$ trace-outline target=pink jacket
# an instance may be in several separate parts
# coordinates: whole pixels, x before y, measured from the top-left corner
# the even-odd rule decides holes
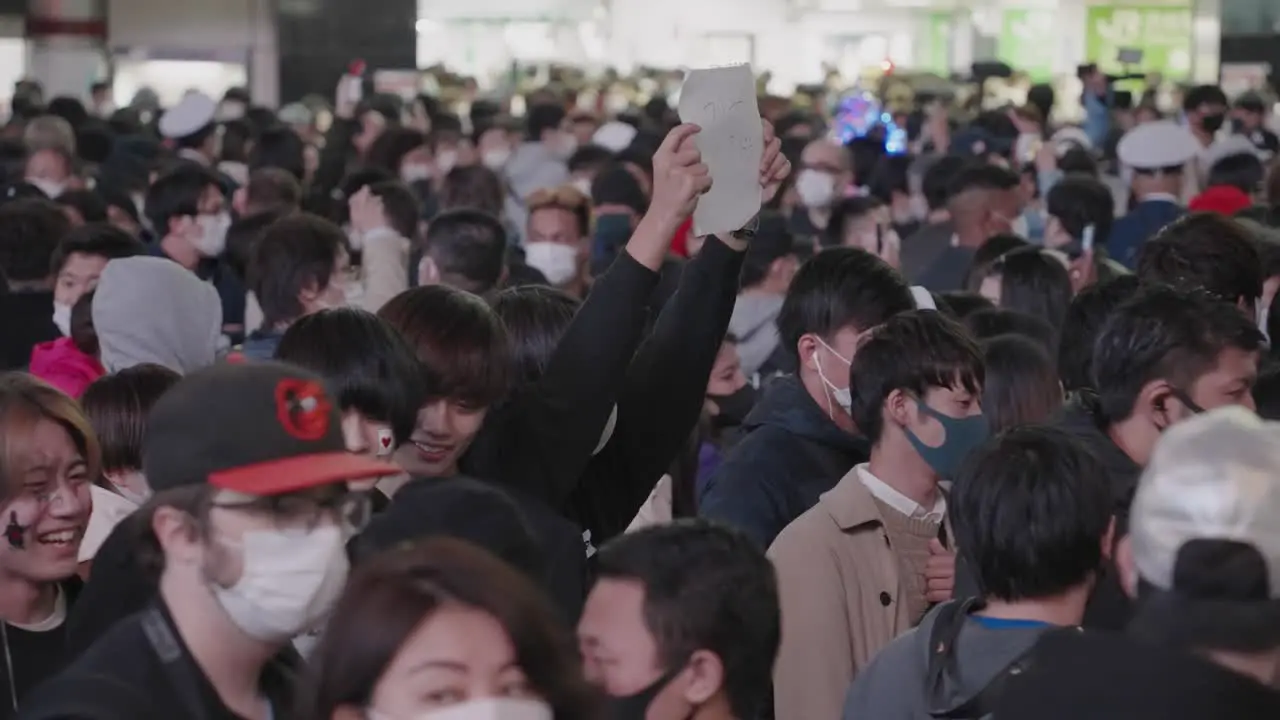
[[[106,374],[105,370],[98,359],[83,353],[68,336],[56,340],[39,344],[33,349],[30,367],[30,373],[60,389],[77,400],[92,382]]]

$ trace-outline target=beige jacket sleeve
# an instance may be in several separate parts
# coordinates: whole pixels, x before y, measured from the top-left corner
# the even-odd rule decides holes
[[[361,294],[355,304],[374,314],[391,299],[408,288],[408,264],[410,241],[389,228],[380,228],[366,234],[363,239]]]
[[[839,566],[830,549],[816,539],[805,537],[804,529],[793,524],[778,537],[768,552],[777,572],[781,607],[781,644],[773,675],[775,715],[779,720],[821,720],[841,718],[845,694],[855,674],[850,628]]]

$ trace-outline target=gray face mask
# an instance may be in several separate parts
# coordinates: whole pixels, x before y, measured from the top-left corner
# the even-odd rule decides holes
[[[921,458],[943,479],[952,479],[966,457],[975,449],[988,439],[990,432],[989,421],[982,415],[975,415],[962,418],[954,418],[929,407],[920,399],[916,399],[920,411],[938,421],[942,426],[944,434],[942,444],[936,447],[927,446],[912,430],[906,430],[906,436]]]

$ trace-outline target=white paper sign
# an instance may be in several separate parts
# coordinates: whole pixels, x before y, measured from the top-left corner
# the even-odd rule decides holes
[[[694,214],[694,234],[698,236],[735,231],[743,227],[759,212],[761,205],[760,170],[763,148],[763,130],[757,102],[755,80],[750,65],[744,65],[689,71],[682,88],[678,111],[682,122],[696,124],[702,128],[695,141],[704,163],[708,166],[713,183],[711,189],[700,198]]]

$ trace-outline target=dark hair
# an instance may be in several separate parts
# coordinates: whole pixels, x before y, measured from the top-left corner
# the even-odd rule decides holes
[[[283,170],[300,182],[305,178],[305,142],[290,128],[282,126],[274,126],[263,130],[251,147],[248,156],[248,167],[253,171],[271,168]]]
[[[220,188],[219,179],[213,172],[195,163],[185,162],[179,164],[161,176],[148,188],[144,205],[146,214],[157,237],[162,238],[168,235],[170,219],[198,215],[199,200],[209,187]]]
[[[1266,174],[1266,169],[1261,159],[1251,151],[1228,155],[1220,159],[1211,166],[1208,176],[1208,186],[1228,186],[1236,188],[1249,195],[1253,195],[1261,190]]]
[[[851,415],[861,434],[873,444],[880,440],[884,426],[884,404],[894,390],[905,390],[922,399],[929,388],[963,388],[975,395],[981,393],[984,373],[981,352],[962,326],[934,310],[914,310],[888,319],[884,324],[872,329],[860,344],[850,367]]]
[[[798,357],[798,342],[802,336],[811,333],[826,338],[843,328],[852,325],[861,332],[881,324],[894,315],[913,309],[915,305],[909,286],[899,273],[878,257],[861,249],[841,247],[821,251],[800,267],[792,281],[777,320],[782,345],[792,357]]]
[[[268,228],[286,214],[280,212],[266,211],[235,219],[227,231],[226,249],[223,258],[231,269],[241,278],[247,278],[254,252]]]
[[[951,190],[952,184],[956,177],[966,165],[966,161],[958,156],[947,155],[932,163],[924,172],[922,178],[922,192],[931,211],[940,210],[946,208],[951,196]]]
[[[1142,388],[1155,379],[1166,379],[1171,385],[1186,391],[1195,380],[1215,366],[1222,351],[1230,347],[1252,352],[1261,348],[1266,340],[1253,320],[1245,317],[1237,308],[1200,291],[1185,292],[1165,286],[1146,286],[1116,309],[1102,327],[1095,345],[1093,361],[1093,378],[1103,418],[1114,423],[1130,417]]]
[[[767,277],[771,267],[776,260],[789,256],[796,257],[795,240],[791,233],[787,219],[778,211],[763,208],[758,217],[759,221],[755,239],[749,246],[745,254],[740,280],[740,287],[745,289],[760,285]]]
[[[479,294],[487,293],[498,285],[506,266],[507,244],[506,231],[496,217],[477,209],[460,209],[440,213],[428,226],[423,245],[426,254],[436,265],[443,283]]]
[[[941,294],[939,309],[944,305],[956,319],[963,321],[971,315],[982,310],[996,310],[995,305],[988,299],[974,292],[960,291],[954,291]]]
[[[1061,410],[1063,403],[1063,394],[1052,356],[1042,344],[1022,336],[1010,334],[995,337],[981,342],[985,372],[982,407],[993,433],[1013,427],[1043,422]]]
[[[84,223],[107,222],[107,205],[104,199],[94,191],[83,189],[68,189],[61,193],[54,201],[57,205],[74,210]]]
[[[1046,211],[1049,216],[1055,217],[1063,228],[1072,238],[1082,241],[1086,227],[1094,227],[1094,248],[1103,248],[1107,245],[1115,215],[1114,198],[1110,189],[1094,177],[1077,176],[1065,177],[1051,188],[1046,198]]]
[[[1224,92],[1218,85],[1200,85],[1192,88],[1186,92],[1183,102],[1183,111],[1190,112],[1197,110],[1203,104],[1227,106],[1228,102]]]
[[[1096,179],[1099,174],[1098,163],[1088,150],[1078,146],[1073,145],[1064,152],[1058,160],[1058,169],[1070,177],[1079,177],[1083,179]]]
[[[967,192],[977,190],[988,190],[1003,191],[1015,189],[1020,186],[1020,177],[1011,170],[987,163],[974,161],[968,163],[957,172],[953,177],[948,190],[950,198],[954,198],[958,195]]]
[[[505,396],[509,387],[509,341],[501,320],[482,299],[467,292],[443,285],[431,285],[408,290],[398,295],[380,309],[378,316],[389,322],[406,341],[422,364],[428,387],[428,397],[458,398],[486,408]]]
[[[1016,250],[1032,247],[1026,239],[1014,234],[998,234],[990,237],[976,250],[971,261],[966,284],[969,290],[976,292],[980,289],[983,280],[991,274],[992,266],[1005,255]]]
[[[147,251],[143,243],[128,233],[112,225],[105,223],[90,223],[71,230],[58,245],[53,254],[49,268],[55,276],[60,272],[70,257],[76,253],[101,257],[111,260],[142,255]]]
[[[1141,283],[1134,275],[1122,275],[1112,279],[1097,283],[1085,288],[1073,298],[1063,319],[1058,350],[1057,369],[1066,391],[1071,392],[1093,388],[1092,370],[1094,344],[1103,324],[1116,308],[1137,293]]]
[[[1066,431],[1044,425],[1015,428],[993,438],[969,455],[958,473],[947,503],[958,546],[975,569],[982,594],[1007,601],[1053,597],[1088,581],[1103,563],[1103,544],[1114,514],[1107,469],[1081,440]]]
[[[404,158],[411,152],[427,145],[427,138],[425,134],[415,129],[403,127],[393,127],[386,130],[374,141],[367,153],[365,164],[369,167],[380,168],[399,178]]]
[[[1026,337],[1039,343],[1048,351],[1052,351],[1056,346],[1056,331],[1044,320],[1018,311],[998,308],[979,310],[962,319],[963,323],[973,337],[980,341],[1007,334],[1014,334]]]
[[[1272,421],[1280,421],[1280,364],[1272,362],[1261,371],[1252,391],[1257,414],[1264,419]]]
[[[593,144],[589,144],[578,148],[568,160],[567,167],[570,173],[589,171],[596,172],[613,162],[613,153],[601,146]]]
[[[495,618],[510,639],[517,661],[533,691],[550,705],[556,720],[588,720],[595,717],[595,697],[582,675],[572,636],[532,581],[484,550],[463,541],[449,538],[434,538],[385,552],[355,570],[311,659],[305,710],[298,717],[310,720],[329,720],[341,706],[367,707],[371,702],[374,688],[408,638],[434,613],[453,604],[475,609]]]
[[[504,324],[510,341],[513,385],[516,390],[529,386],[541,378],[551,357],[580,306],[579,301],[561,290],[541,285],[508,288],[498,293],[493,300],[493,310]]]
[[[337,267],[339,252],[345,247],[346,237],[339,227],[317,216],[299,213],[280,219],[268,227],[253,250],[249,273],[249,283],[262,309],[264,328],[299,319],[305,312],[298,295],[309,288],[320,292],[327,288]]]
[[[92,311],[93,289],[81,295],[73,305],[71,309],[69,327],[71,340],[75,347],[85,354],[95,358],[99,356],[100,350],[99,340],[93,322]]]
[[[80,401],[85,413],[98,436],[102,450],[103,470],[108,472],[142,470],[142,450],[148,415],[158,399],[182,378],[179,374],[163,366],[152,364],[140,364],[98,379],[86,389]]]
[[[284,334],[275,352],[275,359],[291,363],[310,370],[323,377],[342,410],[354,409],[371,420],[388,423],[393,431],[397,447],[407,440],[413,431],[418,410],[425,403],[427,392],[421,364],[401,335],[386,321],[368,312],[354,308],[335,308],[321,311],[295,321]]]
[[[564,108],[558,105],[546,103],[536,104],[529,108],[526,117],[526,129],[527,139],[534,142],[541,141],[543,134],[549,130],[557,130],[563,122],[567,114]]]
[[[724,668],[724,689],[734,718],[753,718],[765,699],[780,641],[780,613],[776,574],[770,562],[752,540],[739,531],[700,520],[678,520],[670,524],[654,526],[620,536],[606,544],[597,555],[599,580],[638,581],[644,588],[643,612],[644,624],[655,640],[660,665],[671,671],[687,663],[694,652],[704,650],[716,654]]]
[[[370,192],[382,201],[384,212],[392,228],[403,237],[412,240],[418,236],[418,225],[421,214],[421,206],[413,191],[401,181],[392,180],[376,183],[369,186]]]
[[[829,247],[844,245],[846,228],[868,214],[880,208],[885,207],[885,203],[875,196],[856,196],[837,200],[831,209],[830,220],[822,238],[823,244]]]
[[[1038,248],[1024,248],[1006,254],[993,264],[990,271],[991,275],[999,275],[1001,284],[1001,307],[1025,313],[1043,320],[1054,329],[1055,334],[1060,331],[1067,308],[1071,301],[1073,293],[1070,277],[1067,270],[1060,261]]]
[[[1214,213],[1192,213],[1173,222],[1141,246],[1137,261],[1137,274],[1142,281],[1164,283],[1183,290],[1199,289],[1230,303],[1253,307],[1262,294],[1263,278],[1258,250],[1251,234],[1239,221]]]
[[[38,199],[20,199],[0,205],[0,269],[10,282],[32,282],[45,280],[50,277],[52,261],[58,246],[71,230],[70,222],[60,208],[50,201]]]
[[[440,209],[444,211],[458,209],[473,209],[486,212],[496,217],[502,213],[505,195],[501,178],[492,170],[482,165],[456,167],[449,171],[442,186],[440,196]]]
[[[245,190],[247,202],[263,210],[274,210],[297,209],[301,203],[302,189],[298,180],[286,170],[279,168],[260,168],[251,173]]]
[[[909,194],[910,190],[908,177],[910,168],[913,161],[909,155],[887,155],[880,158],[870,175],[867,184],[871,195],[887,204],[893,201],[894,194]]]
[[[614,204],[625,206],[633,210],[638,214],[643,214],[648,206],[648,199],[640,183],[632,173],[619,163],[615,163],[599,171],[594,178],[591,185],[591,203],[596,206]]]

